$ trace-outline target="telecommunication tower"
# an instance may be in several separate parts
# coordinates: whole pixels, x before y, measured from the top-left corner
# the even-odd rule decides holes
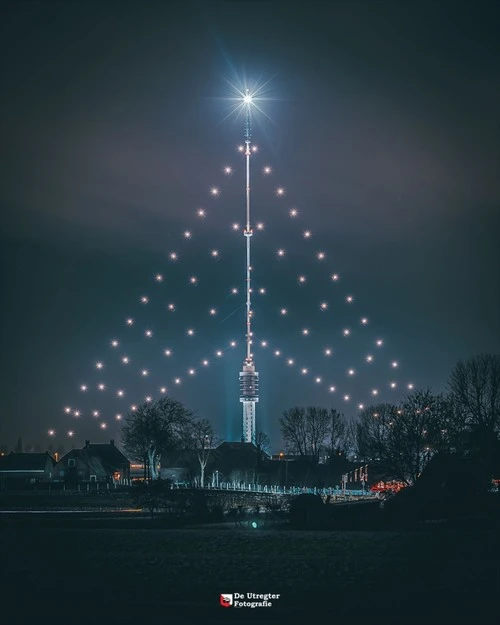
[[[252,350],[252,319],[251,296],[252,292],[251,285],[251,238],[253,234],[250,216],[250,158],[252,153],[251,138],[251,119],[250,110],[252,103],[252,97],[247,89],[244,97],[245,117],[244,129],[245,145],[244,151],[246,163],[246,222],[244,232],[246,243],[246,345],[246,356],[244,360],[242,370],[239,375],[240,401],[243,407],[242,422],[242,441],[255,443],[256,431],[256,404],[259,400],[258,394],[259,380],[259,374],[256,370]]]

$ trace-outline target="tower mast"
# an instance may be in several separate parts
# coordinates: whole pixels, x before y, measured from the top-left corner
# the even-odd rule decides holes
[[[240,401],[243,405],[242,441],[255,443],[255,405],[258,401],[258,389],[259,375],[255,368],[252,350],[252,319],[251,296],[252,292],[251,285],[251,239],[253,232],[251,227],[250,208],[250,168],[251,146],[251,121],[250,110],[252,99],[247,89],[244,99],[245,113],[244,133],[245,143],[246,177],[246,222],[244,232],[246,244],[246,355],[242,370],[239,374],[240,394]]]

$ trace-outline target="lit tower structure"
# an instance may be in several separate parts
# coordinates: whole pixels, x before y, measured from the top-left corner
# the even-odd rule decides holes
[[[239,374],[240,401],[243,405],[242,441],[255,443],[255,436],[256,432],[255,417],[256,404],[259,400],[258,393],[259,375],[255,368],[252,350],[252,337],[251,278],[251,239],[253,232],[251,227],[250,210],[250,159],[252,150],[251,145],[251,123],[250,110],[252,102],[252,97],[247,89],[243,99],[245,111],[244,133],[245,139],[246,179],[246,223],[244,231],[246,242],[246,355],[241,372]]]

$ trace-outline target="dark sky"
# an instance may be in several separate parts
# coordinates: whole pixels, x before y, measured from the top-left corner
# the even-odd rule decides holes
[[[253,137],[260,151],[253,156],[252,215],[266,227],[252,238],[255,297],[255,356],[262,383],[257,427],[270,433],[275,451],[280,447],[278,419],[282,410],[295,404],[337,407],[350,416],[378,390],[377,400],[401,400],[409,383],[442,391],[457,359],[500,349],[500,72],[498,3],[490,2],[369,2],[19,2],[1,4],[1,134],[2,372],[0,444],[13,445],[20,435],[26,444],[70,446],[120,437],[116,416],[165,385],[171,394],[213,421],[220,436],[239,440],[241,409],[238,399],[238,375],[243,357],[244,239],[230,224],[244,219],[244,169],[237,146],[242,140],[242,119],[228,115],[233,94],[227,80],[240,86],[266,83],[262,113],[254,118]],[[81,412],[81,417],[63,414],[65,405]],[[209,196],[212,185],[221,188],[218,198]],[[299,287],[297,275],[306,274],[308,282]],[[271,176],[261,174],[265,164],[273,167]],[[171,250],[180,254],[177,263],[169,260]],[[294,366],[286,366],[283,356],[295,358]],[[229,177],[222,172],[227,164],[235,169]],[[287,213],[292,207],[300,212],[294,220]],[[274,193],[282,184],[285,196]]]

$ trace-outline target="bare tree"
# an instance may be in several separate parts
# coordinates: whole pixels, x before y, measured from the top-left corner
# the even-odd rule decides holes
[[[347,445],[348,435],[348,427],[344,415],[335,409],[330,409],[328,414],[329,424],[329,431],[328,435],[329,439],[328,444],[328,451],[331,457],[339,453],[345,453]]]
[[[368,407],[361,413],[359,422],[355,425],[355,439],[358,456],[364,461],[375,461],[387,476],[398,479],[408,484],[413,484],[434,454],[444,448],[447,443],[447,426],[449,418],[449,402],[440,395],[435,395],[428,389],[417,391],[406,397],[400,406],[388,404],[380,404]]]
[[[295,407],[284,412],[280,420],[281,432],[287,451],[297,455],[311,457],[316,464],[319,460],[319,456],[327,441],[335,438],[340,428],[340,421],[336,421],[332,412],[320,407]],[[332,432],[332,424],[336,426]]]
[[[493,431],[498,434],[500,430],[500,355],[482,354],[464,361],[459,361],[451,373],[449,384],[452,399],[462,412],[468,425],[476,428]]]
[[[190,437],[190,446],[195,450],[200,467],[200,484],[201,488],[204,488],[205,476],[205,470],[213,450],[218,442],[211,424],[208,420],[204,419],[192,423]]]
[[[306,412],[305,408],[296,406],[283,412],[282,417],[280,417],[280,425],[282,437],[287,451],[293,454],[304,456],[307,454],[307,439]]]
[[[133,412],[128,413],[122,430],[125,449],[132,459],[142,461],[149,466],[150,476],[153,481],[159,477],[159,464],[162,453],[171,451],[183,445],[192,426],[193,414],[178,401],[170,397],[163,397],[155,402],[142,404]]]
[[[259,431],[256,435],[255,441],[255,445],[257,449],[260,453],[260,455],[269,454],[270,448],[270,438],[265,432]]]

